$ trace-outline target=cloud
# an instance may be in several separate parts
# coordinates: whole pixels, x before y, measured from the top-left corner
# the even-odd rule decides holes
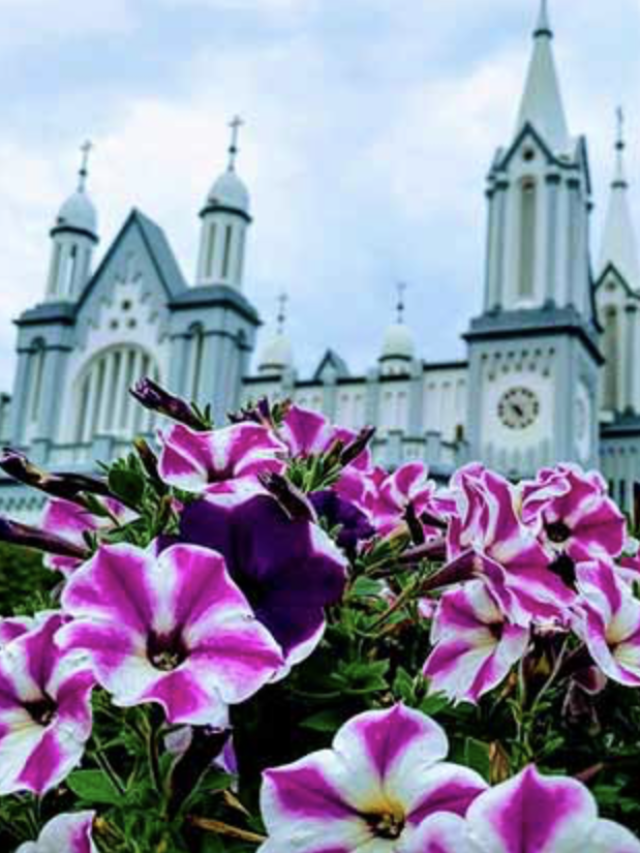
[[[8,55],[45,44],[51,39],[63,41],[100,34],[109,34],[130,32],[134,28],[136,19],[131,0],[100,0],[94,3],[83,0],[0,0],[0,15],[2,22],[0,30],[0,46],[5,62]]]
[[[43,294],[49,247],[46,234],[57,207],[73,187],[77,141],[93,126],[96,145],[90,184],[100,215],[103,252],[132,205],[138,206],[164,226],[188,278],[194,271],[199,231],[198,211],[208,187],[225,166],[229,116],[239,111],[245,118],[238,169],[251,190],[255,220],[250,238],[246,290],[268,321],[274,317],[276,295],[285,288],[291,297],[289,325],[298,363],[308,373],[328,344],[337,348],[357,371],[373,362],[392,311],[395,281],[408,280],[409,314],[421,354],[433,361],[463,353],[458,337],[481,302],[485,235],[484,178],[496,148],[510,139],[529,53],[530,3],[507,0],[354,0],[347,3],[307,0],[89,0],[76,9],[75,0],[0,0],[0,11],[33,28],[32,39],[48,38],[49,61],[77,54],[63,42],[72,36],[124,33],[103,53],[98,47],[81,81],[86,91],[81,103],[68,96],[77,80],[30,82],[7,103],[4,140],[0,147],[0,242],[7,285],[0,295],[0,389],[8,388],[14,363],[7,356],[14,338],[9,319]],[[640,23],[631,0],[611,0],[616,9],[585,1],[558,5],[556,49],[571,128],[589,133],[598,209],[603,210],[610,167],[612,107],[621,98],[640,116],[633,69],[639,70],[635,49]],[[43,131],[41,93],[55,103]],[[630,174],[638,170],[638,146],[629,146]],[[59,16],[63,7],[79,12],[67,26]],[[13,58],[14,79],[21,84],[20,59]],[[15,102],[22,106],[19,123],[15,117]]]

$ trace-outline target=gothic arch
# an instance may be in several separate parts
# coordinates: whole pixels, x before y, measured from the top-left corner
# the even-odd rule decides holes
[[[82,369],[74,386],[74,404],[72,411],[76,411],[76,421],[73,439],[78,444],[89,444],[98,435],[109,435],[129,440],[139,432],[147,433],[153,429],[154,416],[142,408],[129,393],[129,389],[145,375],[159,383],[160,373],[156,360],[150,352],[135,344],[120,344],[106,348],[95,353]]]

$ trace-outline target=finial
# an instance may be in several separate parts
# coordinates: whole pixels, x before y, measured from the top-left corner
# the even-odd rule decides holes
[[[615,188],[626,188],[627,184],[624,166],[624,153],[626,145],[625,138],[625,117],[623,108],[619,106],[616,111],[616,120],[617,126],[615,147],[616,151],[616,163],[614,179],[612,186]]]
[[[229,158],[228,171],[235,171],[235,163],[239,148],[238,146],[239,138],[239,130],[245,124],[241,117],[235,116],[229,124],[231,131],[231,139],[230,146],[228,150]]]
[[[616,109],[617,129],[616,149],[624,151],[625,145],[624,132],[625,120],[624,109],[620,106]]]
[[[286,308],[289,298],[287,294],[283,292],[278,296],[279,310],[277,318],[277,324],[278,335],[283,335],[286,319]]]
[[[86,140],[80,148],[82,154],[81,165],[78,174],[79,174],[78,191],[80,192],[84,192],[86,185],[86,181],[88,174],[88,165],[90,153],[94,146],[90,140]]]
[[[534,33],[534,38],[543,37],[553,38],[553,34],[550,23],[548,4],[548,0],[540,0],[540,7],[537,21]]]
[[[399,324],[403,324],[404,320],[405,303],[404,302],[404,294],[407,288],[407,284],[401,282],[396,285],[397,291],[398,299],[396,307],[397,313],[397,320]]]

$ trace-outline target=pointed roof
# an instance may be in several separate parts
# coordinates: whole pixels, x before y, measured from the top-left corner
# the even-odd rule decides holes
[[[547,0],[541,0],[540,9],[534,33],[534,49],[529,65],[525,87],[519,110],[516,134],[527,124],[532,125],[554,152],[566,152],[570,146],[570,137],[560,90],[552,46],[553,33],[550,25]]]
[[[625,143],[623,131],[623,117],[620,110],[618,116],[618,134],[615,147],[616,153],[614,175],[612,182],[600,256],[599,268],[601,272],[610,264],[614,266],[632,289],[640,288],[640,262],[637,241],[628,198],[628,183],[626,178],[624,158]]]

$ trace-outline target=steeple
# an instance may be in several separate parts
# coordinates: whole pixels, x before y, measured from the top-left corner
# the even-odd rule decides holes
[[[406,372],[415,357],[415,343],[411,331],[404,321],[405,304],[404,295],[407,287],[406,283],[398,283],[396,287],[397,291],[396,314],[395,322],[391,323],[387,328],[384,335],[379,359],[381,370],[385,375]]]
[[[75,300],[80,294],[90,275],[94,247],[98,240],[97,214],[86,188],[88,173],[88,159],[93,146],[88,140],[81,147],[81,159],[76,190],[61,206],[50,234],[53,242],[46,294],[47,301]]]
[[[565,153],[569,147],[570,138],[558,80],[552,46],[553,33],[550,23],[547,0],[541,0],[539,12],[533,35],[534,41],[534,49],[529,65],[525,87],[519,110],[516,134],[527,124],[531,124],[548,146],[556,153]]]
[[[286,293],[281,293],[278,298],[277,330],[275,336],[269,341],[262,354],[259,365],[259,372],[264,375],[280,375],[293,366],[293,352],[291,343],[285,331],[286,317],[286,308],[289,298]]]
[[[624,155],[626,144],[624,134],[624,117],[622,109],[618,109],[617,116],[618,124],[615,148],[615,165],[601,251],[599,268],[601,273],[611,263],[632,289],[640,289],[640,265],[637,241],[629,204]]]
[[[215,181],[206,198],[204,206],[200,213],[202,224],[196,279],[197,285],[226,285],[241,289],[243,278],[246,235],[248,227],[251,222],[249,193],[245,185],[236,172],[236,162],[239,149],[239,132],[244,122],[237,115],[229,124],[231,131],[227,168]]]

